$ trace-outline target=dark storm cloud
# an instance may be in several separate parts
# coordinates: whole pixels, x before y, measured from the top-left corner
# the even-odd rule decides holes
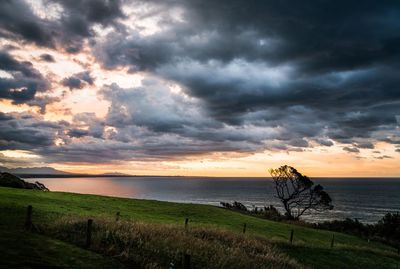
[[[66,10],[65,16],[77,16],[81,18],[85,21],[91,23],[99,23],[105,25],[112,24],[116,18],[124,17],[123,13],[121,9],[121,0],[74,0],[70,1],[54,0],[54,2],[57,2],[63,5]],[[78,32],[85,32],[89,30],[78,30]],[[71,20],[77,17],[73,17],[69,19]]]
[[[71,89],[81,89],[83,87],[84,83],[82,83],[80,79],[73,77],[67,77],[69,78],[65,78],[62,82],[63,85],[70,88]]]
[[[114,152],[114,146],[118,144],[112,141],[107,141],[97,138],[99,132],[97,127],[96,120],[91,113],[78,114],[75,118],[73,124],[63,121],[54,122],[45,120],[40,116],[28,112],[18,113],[4,113],[0,112],[0,150],[25,150],[44,157],[42,161],[53,162],[59,161],[74,162],[86,161],[91,162],[101,162],[106,160],[107,157],[112,159]],[[126,159],[128,159],[128,155],[133,153],[127,149],[133,149],[129,145],[120,143],[119,148],[125,149]],[[87,130],[79,130],[83,123],[87,124],[91,119],[91,124]],[[87,140],[75,142],[69,138],[81,138],[88,135]],[[109,152],[103,152],[103,156],[97,155],[104,150]],[[62,145],[56,145],[57,141],[61,141]],[[7,161],[7,158],[3,158],[2,161]],[[118,159],[118,155],[113,156]]]
[[[352,153],[373,149],[377,140],[399,145],[400,93],[400,6],[397,1],[325,1],[230,1],[170,0],[122,1],[98,0],[72,1],[50,0],[46,4],[61,6],[60,14],[50,19],[39,18],[25,2],[8,0],[0,2],[0,37],[63,50],[69,53],[79,52],[87,40],[94,57],[107,68],[129,67],[130,72],[139,72],[146,77],[138,87],[122,88],[115,84],[104,86],[100,94],[110,105],[106,118],[101,120],[92,113],[75,114],[71,124],[57,123],[53,126],[40,118],[28,118],[22,115],[0,115],[4,129],[0,131],[2,144],[12,149],[29,149],[54,161],[77,162],[109,162],[113,160],[163,159],[214,152],[241,152],[248,153],[266,150],[300,151],[317,145],[329,147],[341,143],[344,151]],[[40,106],[44,114],[45,105],[53,100],[35,97],[36,92],[47,89],[46,82],[30,63],[17,61],[4,52],[0,57],[1,69],[11,74],[12,78],[0,78],[0,97],[10,99],[14,102]],[[60,83],[71,89],[80,89],[95,82],[87,70],[65,78]],[[154,33],[141,34],[142,18],[157,19]],[[96,36],[93,26],[110,27],[111,31],[105,36]],[[122,24],[120,19],[124,19],[123,5],[129,5],[133,17]],[[173,94],[169,85],[180,86],[182,94]],[[53,62],[52,55],[40,55],[42,61]],[[36,146],[34,140],[41,140],[41,147]]]
[[[364,142],[360,143],[356,143],[355,146],[359,148],[368,149],[374,149],[374,145],[370,142]]]
[[[299,150],[300,147],[309,147],[309,141],[301,137],[317,139],[320,134],[318,123],[310,124],[302,124],[290,125],[298,120],[298,115],[309,112],[301,108],[293,108],[281,113],[270,111],[263,112],[268,115],[275,113],[271,122],[263,122],[246,119],[246,126],[226,124],[208,116],[208,112],[202,105],[201,101],[172,93],[169,88],[160,81],[155,79],[142,81],[142,87],[129,89],[117,87],[116,83],[103,88],[103,94],[106,100],[110,101],[111,105],[106,118],[105,125],[116,128],[116,132],[107,138],[122,142],[137,141],[138,138],[154,139],[159,146],[152,148],[150,143],[144,142],[138,147],[142,150],[146,150],[151,155],[164,152],[163,148],[168,150],[168,155],[185,155],[206,153],[212,148],[216,151],[226,151],[253,152],[265,149]],[[169,146],[176,139],[181,146],[174,148]],[[284,117],[286,124],[280,124],[276,117]],[[321,139],[326,144],[330,145],[328,140]],[[273,142],[265,144],[268,139]]]
[[[71,137],[75,137],[78,138],[86,136],[89,134],[87,130],[77,129],[73,129],[69,130],[67,134]]]
[[[40,54],[40,59],[46,62],[53,63],[55,62],[55,60],[53,56],[49,54],[42,54],[41,56]]]
[[[49,28],[50,25],[33,14],[31,9],[24,1],[16,0],[7,0],[3,1],[0,1],[0,36],[25,42],[32,42],[40,46],[54,47],[53,37]]]
[[[0,51],[0,70],[7,72],[10,77],[0,77],[0,98],[12,100],[16,105],[34,99],[36,93],[42,91],[48,90],[49,84],[45,78],[41,74],[41,73],[34,68],[31,62],[26,61],[22,62],[16,60],[8,53],[4,51]]]
[[[316,142],[321,145],[329,147],[334,145],[334,143],[330,140],[318,138],[314,140],[316,141],[314,142]]]
[[[52,145],[53,144],[58,130],[62,129],[61,124],[50,124],[42,119],[38,118],[27,113],[0,113],[0,150],[11,149],[28,150],[32,150]]]
[[[357,142],[357,138],[372,138],[379,130],[394,130],[398,124],[395,117],[400,114],[400,69],[398,64],[400,53],[400,5],[395,1],[367,1],[360,5],[355,1],[338,1],[332,2],[314,1],[309,3],[288,1],[210,1],[205,4],[201,1],[135,1],[154,8],[162,22],[162,30],[150,35],[142,35],[135,31],[129,36],[111,33],[105,41],[95,46],[95,55],[109,68],[120,66],[130,66],[132,70],[140,70],[154,73],[183,86],[187,94],[202,101],[210,116],[220,122],[236,125],[244,125],[250,122],[263,126],[287,126],[288,133],[292,132],[299,139],[304,138],[295,129],[299,126],[304,129],[312,128],[316,120],[320,128],[303,135],[319,143],[315,136],[322,135],[339,142],[351,144]],[[303,107],[310,111],[294,121],[289,120],[287,114],[293,107]],[[182,20],[175,20],[167,13],[174,7],[182,8]],[[372,148],[372,146],[360,144],[359,148]],[[331,141],[320,145],[331,145]],[[268,111],[268,113],[256,113],[260,111]],[[286,117],[277,117],[284,113]],[[283,111],[278,114],[274,110]]]
[[[74,134],[75,132],[75,136],[91,136],[95,138],[103,138],[104,129],[105,125],[104,120],[98,118],[95,114],[96,113],[78,113],[80,114],[76,114],[73,118],[73,126],[78,127],[76,128],[86,127],[86,129],[75,129],[71,132],[69,132],[69,134]],[[84,130],[85,132],[82,131]]]
[[[121,8],[121,1],[117,0],[98,0],[68,1],[50,0],[44,2],[50,13],[51,7],[57,4],[61,7],[60,15],[52,19],[38,17],[32,10],[31,6],[21,0],[7,0],[0,2],[0,36],[17,41],[28,42],[32,42],[39,46],[43,46],[53,48],[62,47],[68,52],[75,53],[81,50],[84,40],[94,36],[92,28],[95,24],[106,26],[117,26],[116,19],[124,17]]]
[[[348,152],[351,153],[358,153],[360,152],[358,148],[354,147],[344,147],[343,150]]]
[[[60,37],[60,41],[66,46],[64,46],[69,53],[75,53],[81,50],[85,38],[93,37],[94,33],[92,29],[93,25],[98,24],[105,27],[110,25],[118,28],[118,24],[114,20],[125,17],[121,9],[121,1],[117,0],[112,1],[110,0],[86,0],[82,1],[80,0],[66,1],[54,0],[54,2],[61,4],[64,8],[60,21],[58,21],[61,34]]]
[[[247,141],[257,133],[244,133],[242,129],[228,129],[222,128],[216,129],[202,128],[194,124],[186,123],[184,128],[188,133],[161,131],[152,124],[153,119],[149,118],[138,126],[133,123],[117,127],[111,130],[104,130],[105,123],[93,113],[83,113],[75,115],[72,123],[60,122],[48,122],[39,117],[35,117],[26,113],[1,113],[0,118],[0,149],[18,149],[27,150],[40,156],[45,156],[44,162],[77,162],[100,163],[129,160],[143,161],[173,159],[181,160],[189,155],[196,155],[208,153],[213,151],[224,152],[238,151],[245,152],[254,152],[260,145],[256,146]],[[211,139],[197,139],[202,135]],[[183,115],[172,115],[177,118]],[[141,101],[149,102],[149,99]],[[106,122],[111,126],[112,122]],[[39,143],[34,141],[41,139]],[[188,131],[192,132],[191,136]]]
[[[94,79],[91,75],[89,71],[85,71],[83,72],[77,73],[73,75],[64,79],[63,78],[62,85],[63,85],[70,88],[71,90],[74,89],[82,89],[85,85],[90,84],[88,85],[93,85],[94,81]]]
[[[392,138],[388,137],[386,137],[379,140],[390,144],[399,145],[400,143],[399,135],[396,135],[398,136]]]
[[[227,62],[239,58],[251,61],[265,61],[277,64],[288,62],[300,63],[307,72],[317,72],[349,70],[385,60],[395,63],[399,52],[398,46],[399,39],[396,33],[400,26],[397,18],[400,13],[400,9],[396,1],[365,1],[361,7],[356,1],[337,1],[333,2],[315,1],[307,3],[288,1],[206,1],[136,1],[132,1],[132,5],[142,2],[155,5],[154,9],[164,8],[165,13],[158,12],[157,16],[165,15],[175,6],[182,8],[184,23],[174,21],[162,20],[162,23],[169,23],[171,27],[150,37],[135,35],[125,39],[110,54],[118,53],[141,68],[152,67],[180,58],[188,58],[203,61],[212,59]],[[117,57],[113,59],[118,63],[120,59]],[[115,39],[109,41],[117,45]],[[129,54],[126,50],[136,52]]]

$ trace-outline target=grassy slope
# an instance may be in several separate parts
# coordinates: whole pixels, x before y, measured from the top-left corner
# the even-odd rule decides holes
[[[111,259],[66,243],[33,233],[27,232],[22,229],[24,218],[23,209],[7,203],[5,198],[2,194],[4,189],[0,187],[0,268],[66,268],[83,268],[87,269],[108,268],[124,268],[121,264]],[[8,192],[13,190],[9,188]]]
[[[85,268],[89,269],[106,268],[123,268],[123,266],[110,258],[104,257],[98,254],[78,248],[69,244],[38,235],[14,229],[9,229],[3,230],[4,227],[0,226],[1,230],[0,235],[0,268]]]
[[[146,222],[165,223],[183,223],[186,217],[190,218],[190,225],[202,226],[209,225],[240,232],[242,228],[243,223],[247,223],[247,229],[248,233],[259,236],[263,236],[275,241],[280,248],[291,256],[315,268],[396,268],[400,260],[393,248],[377,243],[371,243],[359,238],[335,232],[335,249],[329,249],[332,232],[315,230],[261,219],[233,212],[216,207],[203,205],[170,203],[145,200],[126,199],[91,195],[51,192],[47,193],[38,191],[2,188],[0,186],[0,225],[6,225],[15,227],[23,222],[26,205],[31,204],[34,209],[34,221],[43,222],[66,214],[93,217],[114,217],[116,212],[121,212],[121,218],[129,220],[133,219]],[[62,253],[68,247],[70,252],[76,250],[76,256],[91,255],[86,252],[80,252],[73,247],[54,240],[47,239],[56,250]],[[294,246],[289,246],[287,242],[291,228],[295,231]],[[94,263],[98,262],[107,264],[109,261],[94,256],[92,258]],[[0,235],[0,245],[4,240],[5,232],[1,228]],[[32,237],[32,242],[23,245],[33,244],[36,240]],[[19,243],[15,243],[15,248],[19,247]],[[38,241],[46,239],[37,238]]]

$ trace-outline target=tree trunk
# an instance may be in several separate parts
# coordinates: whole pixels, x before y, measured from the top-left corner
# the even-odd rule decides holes
[[[292,215],[291,211],[288,205],[288,201],[284,200],[282,200],[284,206],[285,212],[286,210],[286,215],[288,219],[292,220],[295,218]]]

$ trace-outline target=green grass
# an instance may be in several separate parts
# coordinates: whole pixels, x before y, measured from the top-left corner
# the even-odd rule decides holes
[[[5,236],[12,236],[23,224],[27,205],[33,205],[33,221],[38,224],[51,222],[66,215],[90,218],[100,218],[111,219],[115,217],[116,212],[121,212],[121,218],[128,221],[132,220],[144,222],[164,224],[178,224],[183,226],[185,218],[189,218],[191,227],[209,227],[228,230],[239,233],[242,231],[243,223],[247,224],[247,236],[260,236],[271,241],[282,251],[304,264],[314,268],[397,268],[400,259],[395,249],[379,243],[367,241],[357,237],[339,233],[335,233],[335,246],[331,250],[330,245],[333,232],[318,230],[265,220],[219,208],[213,206],[162,202],[156,201],[129,199],[55,192],[44,192],[29,190],[0,188],[0,225],[4,228],[0,232],[0,245],[3,245]],[[4,250],[0,248],[2,255],[10,255],[12,261],[12,252],[22,251],[26,248],[36,249],[35,242],[48,240],[57,253],[76,251],[76,261],[90,254],[92,264],[101,263],[107,264],[108,260],[92,253],[78,249],[70,245],[38,235],[23,234],[22,238],[27,238],[28,242],[24,244],[14,241],[11,247]],[[287,242],[292,228],[294,232],[294,245],[290,246]],[[71,266],[75,268],[91,268],[80,266]],[[47,251],[45,246],[41,245],[43,252]],[[71,267],[60,265],[60,268]],[[46,252],[43,257],[47,259]],[[63,261],[66,265],[68,261]]]
[[[100,255],[57,240],[35,234],[25,232],[20,230],[10,229],[10,227],[4,228],[4,226],[0,226],[1,230],[0,235],[0,268],[76,268],[84,268],[88,269],[107,268],[123,268],[122,264],[110,258],[104,257]]]

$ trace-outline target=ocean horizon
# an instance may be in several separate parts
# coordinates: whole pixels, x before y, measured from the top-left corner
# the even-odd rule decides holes
[[[274,197],[274,190],[271,178],[251,177],[246,178],[240,177],[222,177],[148,176],[114,177],[87,177],[65,178],[60,177],[48,178],[30,178],[29,181],[39,181],[45,184],[51,191],[55,191],[102,195],[119,197],[165,201],[171,202],[205,204],[219,206],[221,202],[229,202],[238,201],[250,208],[273,205],[282,211],[282,207],[279,200]],[[364,223],[375,223],[387,213],[400,212],[400,178],[371,178],[351,177],[345,178],[319,177],[312,180],[317,184],[321,184],[333,199],[334,209],[326,212],[311,212],[303,216],[303,220],[310,222],[320,222],[348,218],[357,219]]]

